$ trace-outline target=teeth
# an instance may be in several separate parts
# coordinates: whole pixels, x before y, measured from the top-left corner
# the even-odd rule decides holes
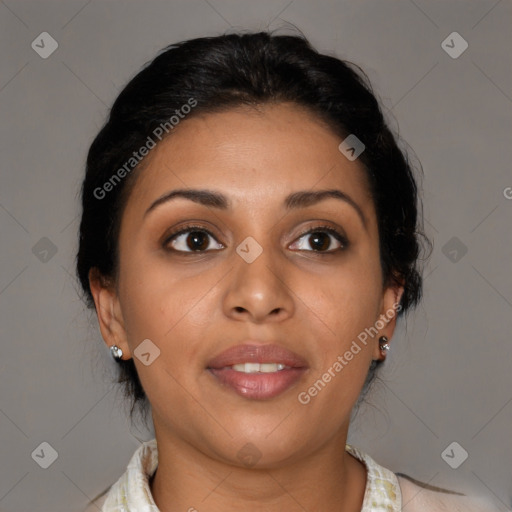
[[[284,369],[285,365],[277,363],[264,363],[259,365],[260,367],[260,372],[267,373],[275,372]]]
[[[255,373],[260,371],[260,364],[258,363],[241,363],[243,364],[234,365],[233,368],[237,371],[241,371],[247,373]],[[235,366],[237,366],[240,368],[235,368]]]
[[[246,363],[237,364],[230,366],[233,370],[246,373],[259,373],[257,372],[266,373],[271,373],[279,371],[285,368],[285,364],[275,363],[261,363],[263,364],[248,362]]]

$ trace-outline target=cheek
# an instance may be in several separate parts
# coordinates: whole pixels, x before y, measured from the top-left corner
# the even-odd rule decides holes
[[[332,280],[325,281],[320,292],[316,293],[315,311],[323,321],[310,324],[316,343],[316,363],[305,386],[300,389],[299,403],[308,408],[310,418],[319,418],[318,429],[327,433],[332,429],[346,421],[360,393],[369,370],[375,340],[364,331],[372,326],[378,318],[381,297],[380,282],[380,275],[373,265],[364,264],[351,266],[350,271],[337,273]]]
[[[323,280],[316,293],[315,311],[324,323],[315,322],[317,363],[307,384],[314,388],[303,389],[308,393],[308,389],[312,391],[311,406],[322,417],[331,414],[333,422],[340,421],[356,401],[366,378],[373,355],[373,350],[376,342],[370,329],[379,318],[380,304],[382,297],[380,270],[380,262],[377,257],[368,256],[372,252],[366,252],[366,257],[356,255],[327,280]],[[337,413],[329,412],[333,403],[337,404]],[[302,293],[307,294],[306,289]]]
[[[142,263],[142,258],[127,257],[121,268],[119,285],[126,336],[139,377],[149,400],[156,410],[172,413],[175,408],[185,411],[194,407],[182,386],[188,387],[187,383],[191,375],[196,373],[193,363],[198,361],[198,355],[203,339],[200,335],[202,331],[197,321],[200,314],[205,320],[209,318],[201,299],[214,281],[206,277],[184,280],[181,274],[169,271],[169,265],[153,259],[146,264]],[[148,365],[136,356],[141,353],[136,349],[147,338],[157,347],[149,346],[149,352],[153,352],[158,356]]]
[[[204,293],[203,287],[198,280],[186,280],[186,285],[183,284],[182,272],[170,271],[169,263],[164,258],[156,257],[150,257],[146,254],[139,254],[135,251],[131,254],[126,254],[125,260],[121,262],[120,283],[119,287],[126,330],[129,342],[136,343],[138,339],[151,338],[163,341],[168,338],[172,338],[171,334],[177,325],[186,319],[186,315],[193,309],[194,305]]]
[[[334,336],[339,336],[342,342],[355,337],[363,330],[373,324],[377,320],[382,298],[382,286],[380,272],[380,263],[377,258],[368,257],[371,252],[363,256],[355,255],[346,266],[342,268],[329,279],[324,282],[323,290],[320,296],[322,304],[318,306],[319,311],[325,311],[327,324],[331,327]]]
[[[174,388],[179,395],[179,387],[172,377],[181,383],[187,382],[203,370],[202,365],[206,333],[212,334],[211,325],[223,321],[219,316],[221,311],[220,300],[216,286],[223,274],[215,271],[195,272],[193,276],[189,275],[193,269],[185,265],[177,272],[164,258],[133,255],[132,259],[126,258],[125,265],[121,266],[120,291],[126,335],[139,375],[148,396],[160,389],[164,389],[168,392]],[[144,339],[152,340],[160,352],[154,364],[146,366],[137,359],[137,348]]]

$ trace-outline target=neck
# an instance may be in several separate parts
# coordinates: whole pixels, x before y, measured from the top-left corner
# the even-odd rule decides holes
[[[291,512],[308,510],[323,511],[342,510],[346,512],[361,512],[366,483],[366,468],[362,463],[345,451],[346,433],[342,438],[334,439],[317,451],[296,462],[269,469],[243,468],[208,456],[180,440],[157,435],[159,466],[149,483],[154,501],[161,512],[195,511],[226,512],[243,510],[248,512],[265,510],[272,512],[286,510]]]

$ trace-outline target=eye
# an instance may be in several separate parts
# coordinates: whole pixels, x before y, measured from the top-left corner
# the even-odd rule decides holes
[[[173,247],[170,250],[178,252],[184,252],[201,253],[207,251],[210,245],[210,238],[215,240],[215,237],[207,230],[199,226],[191,225],[184,227],[180,230],[169,237],[167,237],[163,244],[164,248],[168,249],[169,244]],[[225,248],[222,244],[218,243],[219,249]]]
[[[188,225],[167,237],[163,244],[165,249],[177,252],[190,253],[201,253],[210,251],[210,239],[216,240],[213,234],[203,227],[194,225]],[[301,234],[299,240],[309,237],[309,243],[313,250],[308,249],[305,242],[298,243],[296,242],[290,247],[293,249],[303,250],[320,253],[332,253],[337,251],[346,249],[348,246],[348,241],[344,235],[333,228],[328,226],[320,226],[311,229]],[[329,249],[333,242],[338,243],[338,247]],[[214,251],[225,247],[217,241],[218,246]],[[167,247],[171,245],[171,250]]]
[[[302,234],[299,238],[299,240],[309,237],[309,241],[310,247],[313,247],[313,252],[326,253],[332,253],[337,251],[346,249],[348,246],[348,241],[344,235],[335,229],[328,226],[320,226],[311,229]],[[301,250],[305,250],[309,250],[305,247],[308,242],[300,244],[297,248],[297,242],[294,242],[295,247],[291,247]],[[331,246],[333,240],[339,244],[338,247],[330,250],[326,250]]]

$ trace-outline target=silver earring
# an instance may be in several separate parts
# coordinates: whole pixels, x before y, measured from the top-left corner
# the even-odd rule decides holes
[[[115,361],[118,362],[122,360],[123,353],[122,349],[117,346],[118,345],[114,345],[110,347],[111,354]]]
[[[386,353],[390,348],[389,344],[386,342],[388,342],[388,338],[385,336],[381,336],[379,339],[379,343],[381,351],[384,353]]]

